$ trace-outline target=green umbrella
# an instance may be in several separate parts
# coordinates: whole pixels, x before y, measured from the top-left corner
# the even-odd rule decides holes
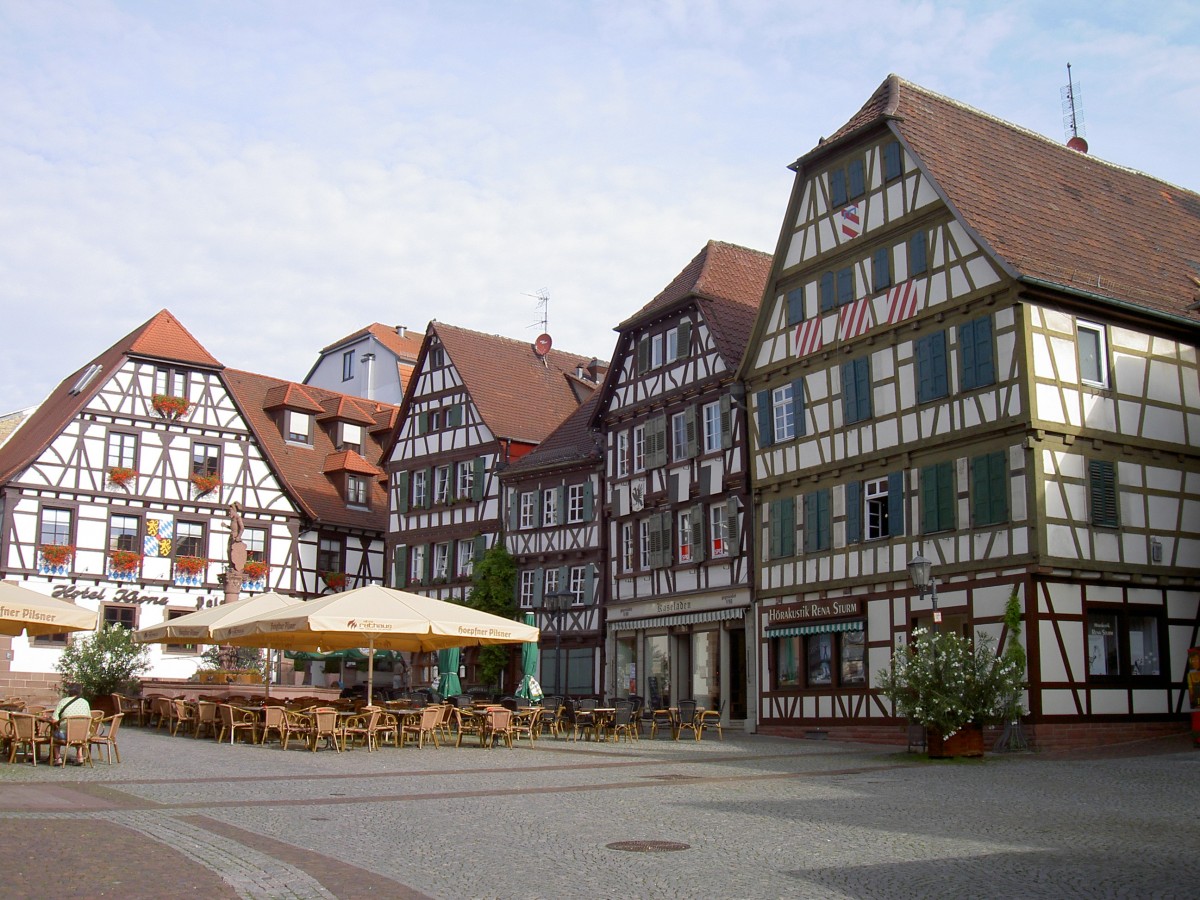
[[[438,691],[443,697],[454,696],[462,693],[462,688],[458,673],[461,652],[459,647],[454,647],[438,651],[438,668],[440,675],[438,683]]]
[[[538,659],[538,642],[522,642],[521,659],[523,677],[514,695],[535,703],[540,702],[544,696],[539,683],[535,677]],[[527,613],[525,617],[525,623],[531,626],[535,624],[533,613]]]

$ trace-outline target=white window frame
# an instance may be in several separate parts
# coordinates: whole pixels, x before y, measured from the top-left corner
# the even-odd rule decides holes
[[[572,595],[572,606],[581,606],[585,605],[588,598],[584,596],[586,588],[586,566],[572,566],[569,571],[569,590]]]
[[[536,572],[533,570],[523,570],[520,574],[520,588],[519,601],[521,609],[532,609],[534,601],[534,592],[536,577]]]
[[[650,542],[649,538],[650,530],[650,522],[649,518],[644,518],[638,521],[639,537],[639,569],[647,571],[650,567]]]
[[[624,572],[628,573],[633,571],[634,558],[633,553],[633,522],[624,522],[621,527],[621,550],[622,568]]]
[[[716,452],[722,449],[721,417],[721,405],[718,400],[704,405],[702,409],[704,434],[704,453]]]
[[[629,448],[629,433],[626,431],[619,431],[616,436],[616,462],[615,471],[618,478],[628,476],[630,471]]]
[[[520,499],[519,528],[523,530],[531,529],[535,527],[535,496],[534,492],[521,492]]]
[[[730,555],[728,532],[727,509],[724,503],[711,505],[709,513],[710,558],[723,558]]]
[[[410,581],[415,584],[421,584],[425,576],[426,545],[420,544],[412,547],[410,566]]]
[[[567,487],[567,520],[568,524],[575,524],[584,522],[584,484],[574,484]]]
[[[678,339],[679,335],[677,327],[673,327],[666,332],[665,339],[665,349],[664,353],[665,361],[670,362],[675,361],[678,357]]]
[[[664,335],[660,333],[651,336],[650,353],[650,365],[652,369],[662,367],[664,360]]]
[[[450,476],[450,465],[437,466],[434,470],[434,504],[444,504],[448,502],[449,498]]]
[[[457,491],[456,496],[461,499],[470,499],[472,495],[474,480],[474,460],[469,460],[457,463]]]
[[[687,421],[685,412],[673,413],[671,420],[672,446],[672,461],[676,462],[687,459]]]
[[[411,508],[425,508],[427,500],[427,486],[426,470],[423,469],[412,472],[412,496]]]
[[[543,597],[548,594],[553,594],[558,592],[558,577],[559,569],[552,567],[544,570]]]
[[[677,543],[678,563],[689,563],[693,561],[694,554],[692,544],[692,514],[690,510],[680,510],[676,515],[677,529]]]
[[[633,442],[632,453],[633,473],[639,473],[644,472],[646,467],[645,460],[645,425],[641,424],[633,427]]]
[[[459,541],[458,548],[457,572],[460,577],[468,578],[473,574],[474,552],[474,542],[469,540]]]
[[[366,478],[360,475],[352,474],[348,473],[346,477],[346,502],[351,505],[362,506],[367,506],[367,483]]]
[[[558,516],[558,492],[557,488],[548,488],[543,491],[542,514],[542,527],[555,527],[559,525]]]
[[[449,542],[441,542],[433,545],[433,560],[431,574],[432,579],[447,579],[449,574]]]
[[[888,517],[889,503],[888,492],[889,484],[888,477],[864,482],[863,487],[864,504],[863,515],[863,534],[866,541],[890,537]]]
[[[792,440],[795,435],[793,392],[793,385],[789,383],[772,389],[772,417],[774,437],[774,442],[779,443]]]
[[[1076,343],[1079,362],[1079,371],[1080,381],[1084,384],[1100,387],[1108,387],[1107,343],[1105,327],[1096,323],[1077,321],[1076,325],[1077,337]],[[1092,378],[1085,375],[1083,363],[1083,337],[1085,333],[1094,338],[1098,373],[1098,378]]]

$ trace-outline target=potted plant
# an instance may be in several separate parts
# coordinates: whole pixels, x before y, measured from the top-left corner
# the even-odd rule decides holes
[[[247,582],[257,582],[264,579],[268,570],[268,566],[265,562],[254,560],[249,560],[244,564],[243,573]]]
[[[169,420],[177,420],[186,414],[191,404],[186,398],[162,394],[154,394],[152,398],[152,407],[157,414]]]
[[[84,695],[93,707],[111,713],[117,711],[111,695],[118,693],[136,693],[139,688],[134,681],[149,667],[149,651],[147,647],[134,641],[132,631],[113,622],[81,638],[72,638],[54,666],[66,683],[78,683]]]
[[[344,573],[336,571],[327,571],[319,574],[325,584],[333,591],[340,591],[345,585],[346,581],[346,577]]]
[[[206,574],[209,563],[208,559],[199,557],[189,556],[177,556],[175,559],[175,572],[177,576],[183,575],[188,577],[201,578]]]
[[[221,482],[220,476],[216,474],[209,475],[194,473],[190,477],[191,482],[196,491],[196,496],[199,497],[208,493],[220,486]]]
[[[112,466],[107,471],[107,479],[110,484],[127,490],[130,482],[136,477],[137,473],[135,469],[118,466]]]
[[[50,568],[65,568],[71,560],[75,551],[74,546],[63,544],[42,544],[39,549],[44,565]]]
[[[955,633],[931,633],[924,629],[916,629],[910,644],[893,657],[891,670],[881,670],[878,676],[880,692],[894,703],[898,714],[926,728],[928,733],[927,750],[930,757],[982,755],[982,725],[1000,719],[1008,712],[1012,697],[1020,691],[1024,673],[1010,658],[996,656],[994,639],[979,631],[973,643]]]
[[[135,551],[123,550],[113,550],[109,555],[109,572],[119,576],[127,576],[135,574],[140,567],[142,556]]]

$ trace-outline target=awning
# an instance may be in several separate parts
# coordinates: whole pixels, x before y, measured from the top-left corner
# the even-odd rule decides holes
[[[799,636],[822,633],[853,631],[863,631],[864,623],[859,620],[855,621],[832,622],[794,626],[775,629],[766,629],[765,634],[768,638]]]
[[[746,611],[745,607],[712,610],[646,619],[617,620],[609,623],[609,628],[613,631],[645,629],[744,618]]]

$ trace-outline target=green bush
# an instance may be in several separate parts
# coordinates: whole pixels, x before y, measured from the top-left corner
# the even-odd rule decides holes
[[[62,676],[64,683],[78,683],[84,696],[91,702],[98,697],[119,693],[136,693],[135,679],[149,667],[149,649],[134,641],[132,631],[118,624],[109,624],[97,632],[78,638],[72,639],[55,664],[55,668]]]

